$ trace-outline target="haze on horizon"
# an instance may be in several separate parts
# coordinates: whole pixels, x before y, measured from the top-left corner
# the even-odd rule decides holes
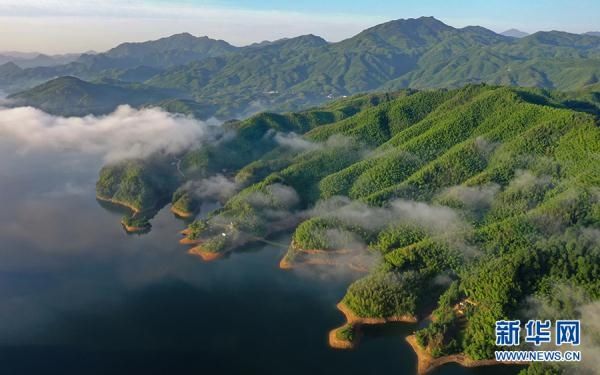
[[[225,40],[235,45],[244,45],[262,41],[307,34],[318,35],[330,41],[338,41],[351,36],[371,26],[394,19],[433,16],[454,27],[478,25],[500,32],[514,28],[530,33],[541,30],[557,30],[579,33],[600,29],[597,19],[600,9],[600,3],[590,0],[579,1],[575,3],[564,0],[548,0],[531,3],[515,0],[490,0],[475,7],[469,0],[450,1],[434,0],[425,5],[418,1],[397,2],[384,0],[375,5],[364,2],[350,2],[338,0],[327,2],[308,0],[301,3],[264,0],[245,2],[238,0],[217,0],[209,1],[187,0],[166,1],[162,0],[131,0],[127,1],[107,0],[1,0],[0,5],[0,51],[33,51],[51,54],[84,52],[89,50],[104,51],[124,42],[145,41],[183,32]]]

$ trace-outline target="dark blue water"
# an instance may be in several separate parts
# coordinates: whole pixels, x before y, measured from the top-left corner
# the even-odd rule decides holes
[[[186,227],[165,208],[154,218],[152,232],[142,236],[127,235],[118,223],[121,214],[103,208],[94,200],[94,182],[100,163],[96,158],[79,154],[65,153],[16,155],[8,145],[0,145],[0,335],[0,374],[320,374],[337,372],[348,374],[414,374],[417,359],[403,339],[415,326],[400,324],[368,328],[358,349],[351,351],[332,350],[327,345],[327,331],[343,323],[343,316],[334,308],[354,275],[330,274],[319,271],[280,271],[277,265],[286,248],[273,246],[254,246],[215,263],[206,263],[186,254],[186,248],[178,245],[178,231]],[[513,368],[464,369],[450,364],[435,374],[505,374],[516,372]]]

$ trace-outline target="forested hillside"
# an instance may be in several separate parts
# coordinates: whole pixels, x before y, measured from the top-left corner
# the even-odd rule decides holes
[[[392,94],[356,96],[303,112],[278,115],[264,112],[245,121],[223,125],[235,135],[182,156],[182,166],[187,178],[180,180],[172,201],[181,211],[193,211],[206,196],[197,195],[198,188],[217,175],[232,187],[228,195],[219,197],[224,207],[189,226],[188,239],[199,244],[197,251],[219,256],[281,230],[295,233],[282,265],[289,268],[303,264],[332,264],[370,271],[350,286],[342,303],[359,317],[425,316],[433,310],[434,322],[417,333],[418,342],[435,356],[463,352],[473,359],[490,358],[494,351],[493,329],[495,320],[521,317],[523,304],[533,297],[560,306],[558,287],[579,290],[589,302],[600,298],[600,136],[597,93],[567,94],[533,89],[470,85],[457,90],[401,91]],[[138,173],[123,173],[123,166],[108,166],[102,171],[97,190],[144,208],[146,198],[134,196],[137,191],[156,191],[157,176],[149,168],[145,179]],[[135,178],[145,189],[127,189]],[[157,181],[168,181],[170,171]]]
[[[113,84],[109,79],[103,82],[91,83],[72,77],[62,77],[50,81],[37,87],[35,92],[24,94],[17,94],[10,97],[12,105],[19,106],[24,105],[33,106],[54,115],[69,116],[84,116],[90,114],[100,115],[113,111],[120,105],[126,104],[137,107],[149,102],[158,102],[160,107],[161,101],[170,97],[168,92],[140,84]]]

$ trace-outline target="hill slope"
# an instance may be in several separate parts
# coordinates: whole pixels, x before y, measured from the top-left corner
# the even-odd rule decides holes
[[[135,86],[120,86],[115,84],[86,82],[74,77],[61,77],[38,86],[30,90],[9,96],[10,103],[15,106],[26,105],[33,106],[52,114],[66,116],[81,116],[89,114],[102,114],[110,112],[120,105],[125,104],[136,106],[159,101],[171,96],[172,94],[158,89],[139,85]]]

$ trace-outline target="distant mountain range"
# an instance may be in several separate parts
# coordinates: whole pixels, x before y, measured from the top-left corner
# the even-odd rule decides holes
[[[505,36],[517,38],[521,38],[529,35],[531,34],[513,28],[505,31],[501,33],[500,34]]]
[[[522,38],[527,36],[531,34],[527,33],[517,29],[511,28],[513,29],[510,29],[500,33],[500,35],[517,38]],[[596,36],[600,37],[600,32],[596,31],[590,31],[582,34],[585,35]]]
[[[0,89],[10,93],[21,92],[11,97],[16,105],[34,105],[56,114],[108,112],[118,104],[151,105],[165,102],[186,103],[182,106],[170,104],[170,108],[194,108],[194,114],[201,117],[216,116],[220,118],[241,117],[260,110],[292,110],[360,92],[409,88],[451,88],[479,82],[504,85],[533,86],[565,90],[596,89],[600,84],[600,37],[555,31],[535,33],[521,38],[499,34],[479,26],[456,28],[447,25],[432,17],[423,17],[416,19],[395,20],[372,27],[346,40],[330,43],[314,34],[239,47],[233,46],[224,41],[184,34],[142,43],[125,43],[101,54],[84,54],[71,63],[49,67],[22,68],[12,62],[0,66]],[[115,90],[135,90],[136,95],[98,95],[109,87]],[[54,93],[62,92],[69,100]]]
[[[79,54],[48,55],[34,52],[32,53],[27,53],[11,51],[0,52],[0,65],[11,62],[17,65],[21,68],[30,68],[48,66],[53,66],[67,64],[77,60],[82,55]]]

